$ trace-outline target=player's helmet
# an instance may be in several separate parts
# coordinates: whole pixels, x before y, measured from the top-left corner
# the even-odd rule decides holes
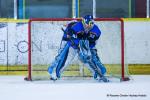
[[[93,26],[94,22],[93,16],[91,15],[87,15],[83,17],[82,22],[84,24],[89,26],[89,27]]]

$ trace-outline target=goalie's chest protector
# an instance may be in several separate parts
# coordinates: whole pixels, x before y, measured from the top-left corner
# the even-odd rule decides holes
[[[82,22],[79,22],[75,24],[72,26],[72,28],[75,32],[77,34],[83,32],[84,34],[85,30],[83,26]],[[90,32],[87,33],[91,32],[95,34],[97,38],[98,37],[101,35],[101,32],[97,25],[94,25],[92,29],[88,31]]]

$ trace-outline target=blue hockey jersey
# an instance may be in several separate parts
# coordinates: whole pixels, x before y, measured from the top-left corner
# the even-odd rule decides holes
[[[75,24],[71,27],[71,28],[78,37],[80,39],[88,39],[90,44],[89,43],[90,47],[91,48],[95,47],[96,43],[96,39],[97,41],[101,34],[101,32],[97,25],[94,24],[94,25],[90,30],[86,31],[82,23],[83,22],[79,22]]]
[[[85,29],[82,22],[80,21],[78,22],[70,23],[66,29],[65,32],[67,34],[64,34],[63,39],[63,40],[67,40],[67,35],[70,35],[72,38],[74,34],[76,37],[72,39],[74,42],[76,44],[71,46],[75,48],[76,48],[77,44],[78,46],[79,40],[84,39],[88,39],[89,41],[90,48],[91,48],[95,47],[96,43],[96,39],[97,41],[101,34],[101,32],[97,25],[94,24],[92,28],[89,30],[88,31],[86,30]],[[71,42],[70,43],[71,45]]]

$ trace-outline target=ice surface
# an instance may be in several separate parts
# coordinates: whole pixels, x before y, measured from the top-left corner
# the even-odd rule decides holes
[[[135,75],[137,76],[132,76],[132,79],[128,82],[113,82],[113,81],[109,83],[98,83],[97,81],[91,80],[60,80],[55,82],[49,81],[31,81],[33,82],[28,81],[24,81],[24,76],[0,76],[0,100],[150,100],[150,75]]]

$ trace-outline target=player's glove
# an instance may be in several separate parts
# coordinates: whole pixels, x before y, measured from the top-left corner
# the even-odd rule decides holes
[[[77,38],[81,40],[81,39],[85,39],[86,37],[85,38],[85,34],[82,30],[81,32],[77,33]]]

